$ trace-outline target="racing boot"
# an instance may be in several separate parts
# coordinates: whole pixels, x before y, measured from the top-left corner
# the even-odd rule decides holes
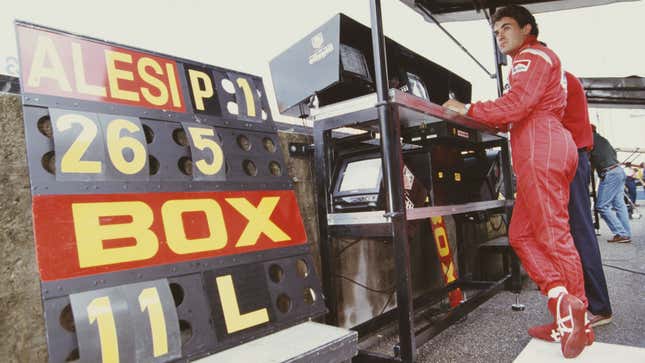
[[[546,324],[532,327],[528,328],[528,333],[531,337],[549,342],[559,343],[561,336],[558,330],[556,322]],[[587,337],[586,344],[587,346],[591,345],[595,340],[595,335],[587,319],[586,321],[585,328],[586,339]]]
[[[560,293],[557,298],[549,299],[548,304],[549,310],[554,317],[558,332],[560,336],[561,351],[565,358],[575,358],[583,351],[588,341],[587,334],[585,333],[586,329],[589,324],[586,318],[586,309],[583,303],[576,297],[568,293]],[[592,331],[590,325],[588,330]]]
[[[559,343],[561,337],[559,332],[557,328],[557,324],[554,322],[542,325],[530,327],[528,330],[528,333],[531,337],[549,342]]]

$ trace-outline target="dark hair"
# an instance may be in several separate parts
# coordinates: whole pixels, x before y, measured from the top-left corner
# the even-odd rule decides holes
[[[531,24],[531,30],[530,34],[537,37],[539,33],[538,27],[536,21],[534,17],[529,10],[524,7],[517,5],[510,5],[499,9],[493,14],[492,19],[493,24],[499,20],[504,17],[508,17],[512,18],[517,21],[518,25],[522,28],[527,24]]]

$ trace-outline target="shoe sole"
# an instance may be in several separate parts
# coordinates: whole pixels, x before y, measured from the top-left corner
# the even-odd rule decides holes
[[[613,319],[610,317],[608,318],[602,319],[590,324],[591,327],[595,327],[599,326],[606,325],[612,322]]]
[[[530,330],[527,334],[533,338],[550,343],[560,343],[560,339],[555,340],[551,335],[531,334]],[[586,342],[586,346],[589,346],[593,344],[595,340],[595,334],[593,330],[594,329],[589,329],[585,328]],[[608,323],[603,323],[606,324]]]
[[[575,358],[582,352],[587,344],[587,335],[585,331],[585,316],[586,310],[583,303],[580,300],[576,299],[570,303],[570,305],[573,327],[573,331],[569,334],[561,339],[561,347],[562,353],[565,358]]]

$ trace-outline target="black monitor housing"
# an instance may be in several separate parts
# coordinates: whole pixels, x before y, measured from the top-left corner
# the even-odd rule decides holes
[[[374,66],[370,28],[342,14],[338,14],[270,61],[270,67],[272,79],[280,113],[300,117],[308,117],[311,104],[321,107],[374,92]],[[456,74],[410,50],[386,37],[387,66],[391,88],[398,88],[424,98],[435,104],[442,104],[451,97],[465,103],[471,102],[471,84]]]
[[[341,212],[346,211],[371,210],[379,209],[383,204],[382,165],[382,161],[379,154],[373,152],[369,152],[341,159],[336,168],[332,194],[333,207],[335,211]]]

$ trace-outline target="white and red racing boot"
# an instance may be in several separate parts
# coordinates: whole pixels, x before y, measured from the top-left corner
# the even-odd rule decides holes
[[[531,337],[549,342],[556,343],[560,343],[561,336],[558,330],[557,324],[555,322],[537,326],[531,327],[528,329],[528,333]],[[595,335],[588,321],[585,326],[586,342],[587,346],[591,345],[595,340]]]
[[[556,299],[549,299],[548,304],[549,309],[555,319],[555,323],[560,337],[561,350],[564,358],[576,358],[584,349],[588,340],[586,332],[587,325],[591,329],[586,318],[586,309],[583,302],[573,295],[568,293],[561,293]]]

